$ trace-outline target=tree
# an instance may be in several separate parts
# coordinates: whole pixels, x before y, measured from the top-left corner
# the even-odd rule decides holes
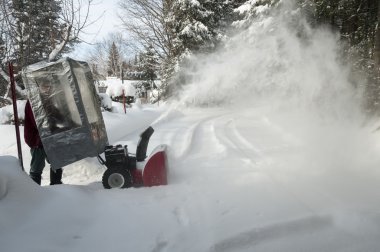
[[[116,42],[113,42],[109,50],[108,61],[108,76],[113,76],[115,77],[120,76],[121,68],[120,70],[121,63],[119,51],[115,43]]]
[[[160,58],[165,58],[170,57],[172,45],[172,32],[168,29],[166,20],[168,12],[172,4],[170,3],[174,0],[122,0],[118,3],[123,14],[120,17],[124,28],[138,41],[144,46],[152,45],[155,52]]]
[[[7,61],[14,61],[17,65],[16,70],[19,70],[25,66],[43,60],[53,61],[66,52],[70,51],[73,45],[79,41],[78,36],[88,24],[88,17],[89,9],[93,0],[3,0],[0,6],[1,12],[0,26],[2,29],[2,38],[7,48],[6,58],[2,59],[2,64],[0,70],[0,74],[7,82],[9,78],[5,70]]]
[[[262,7],[264,6],[275,7],[279,2],[279,0],[252,0],[244,1],[236,0],[234,1],[233,2],[234,12],[233,27],[238,28],[238,30],[244,29],[250,26],[251,22],[260,15],[260,11],[262,11]]]
[[[344,57],[348,62],[352,62],[353,68],[353,73],[358,73],[367,77],[365,89],[367,106],[368,111],[375,111],[380,112],[380,103],[379,52],[379,43],[380,37],[378,28],[379,20],[379,1],[367,0],[341,0],[337,1],[317,0],[313,0],[310,4],[314,7],[315,13],[314,17],[317,25],[323,24],[329,26],[340,34],[342,44],[344,49],[343,53]]]
[[[225,37],[226,29],[231,21],[233,6],[237,4],[238,0],[218,0],[214,1],[206,0],[121,0],[120,5],[123,12],[121,19],[126,30],[139,40],[143,47],[147,47],[151,46],[160,59],[161,65],[161,73],[162,79],[165,84],[162,87],[166,89],[177,71],[178,67],[186,56],[195,53],[207,53],[213,51]]]
[[[374,50],[374,59],[378,70],[380,73],[380,5],[378,2],[377,4],[377,21],[375,27],[375,33]]]
[[[148,47],[147,47],[145,51],[141,54],[140,59],[139,67],[140,71],[140,78],[141,80],[137,86],[137,93],[140,94],[144,94],[145,98],[147,98],[147,91],[157,88],[154,81],[157,77],[157,73],[159,69],[159,61],[158,57],[155,52],[152,45]]]
[[[59,42],[57,36],[61,28],[59,22],[59,13],[62,9],[57,1],[40,0],[36,1],[14,0],[12,1],[11,12],[12,18],[15,22],[13,32],[11,34],[16,47],[15,56],[17,65],[24,66],[37,62],[48,57],[51,51],[55,48],[55,44]]]
[[[122,0],[120,3],[120,7],[123,13],[120,17],[124,27],[140,44],[142,48],[152,46],[161,63],[161,75],[166,83],[171,79],[174,64],[176,58],[173,45],[175,37],[175,32],[170,25],[171,8],[176,0]],[[137,79],[140,72],[136,63],[134,71],[129,73]],[[166,89],[167,85],[162,85],[162,89]]]
[[[218,44],[222,41],[225,36],[225,28],[229,25],[227,21],[232,12],[232,5],[227,1],[220,0],[214,1],[203,0],[193,1],[188,0],[186,1],[174,1],[167,18],[167,24],[175,35],[174,36],[173,53],[177,56],[187,52],[201,53],[210,52],[214,50]]]
[[[121,70],[125,71],[129,66],[126,62],[130,55],[134,52],[135,46],[132,41],[127,38],[121,33],[109,33],[106,38],[96,42],[94,46],[88,54],[87,57],[87,61],[92,65],[96,65],[98,73],[100,78],[106,77],[108,75],[121,76]],[[121,69],[112,71],[109,74],[109,59],[113,43],[115,46],[119,55],[119,63],[123,66]]]
[[[142,73],[142,79],[152,82],[157,78],[157,72],[159,68],[159,60],[157,55],[156,54],[152,45],[150,45],[142,55],[141,65]]]
[[[163,61],[162,79],[164,96],[170,96],[172,92],[180,84],[184,84],[192,77],[184,73],[181,69],[188,67],[188,61],[192,55],[200,53],[206,54],[215,51],[218,46],[227,38],[227,29],[232,21],[233,6],[237,3],[233,1],[218,0],[214,1],[204,0],[174,0],[166,15],[166,26],[172,33],[172,48],[170,56]]]

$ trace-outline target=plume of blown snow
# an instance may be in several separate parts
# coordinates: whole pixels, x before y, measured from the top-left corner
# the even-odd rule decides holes
[[[278,9],[262,14],[252,21],[251,25],[230,39],[223,48],[212,54],[194,56],[184,75],[191,76],[191,81],[183,90],[180,95],[180,103],[188,105],[213,105],[242,104],[249,105],[264,101],[278,107],[301,108],[321,114],[349,118],[360,115],[360,92],[354,88],[349,76],[350,72],[349,66],[343,65],[340,60],[338,35],[325,28],[311,28],[299,10],[293,8],[293,4],[284,4]]]

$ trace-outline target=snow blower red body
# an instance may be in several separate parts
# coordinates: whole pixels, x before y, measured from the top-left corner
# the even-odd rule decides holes
[[[136,155],[127,152],[129,147],[120,145],[112,146],[106,146],[104,154],[105,156],[105,161],[99,156],[98,156],[101,163],[105,165],[107,169],[103,175],[102,180],[103,186],[108,189],[113,188],[118,188],[139,187],[144,186],[146,187],[163,185],[167,185],[167,168],[166,145],[159,145],[153,150],[150,156],[146,160],[146,152],[149,140],[154,131],[152,127],[148,127],[140,136],[140,139],[137,146]]]

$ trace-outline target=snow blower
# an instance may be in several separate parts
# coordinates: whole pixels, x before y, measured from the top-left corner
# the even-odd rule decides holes
[[[103,175],[102,180],[103,186],[106,188],[121,188],[130,187],[166,185],[167,183],[166,168],[166,145],[157,146],[153,151],[147,161],[145,161],[146,157],[146,152],[149,140],[154,131],[152,127],[148,127],[140,136],[140,139],[137,146],[136,154],[134,155],[129,153],[127,145],[106,146],[105,151],[105,162],[100,155],[98,157],[100,162],[108,168]]]
[[[133,186],[154,186],[167,184],[166,159],[166,145],[161,145],[155,148],[150,156],[146,160],[146,153],[149,140],[154,131],[150,126],[141,134],[135,155],[128,153],[127,146],[115,145],[109,145],[106,131],[91,71],[87,63],[74,60],[70,58],[64,58],[54,62],[42,62],[31,65],[23,69],[22,76],[32,108],[37,126],[45,152],[51,164],[51,168],[55,170],[82,159],[89,157],[96,157],[108,168],[103,175],[102,181],[105,188],[125,188]],[[105,161],[99,156],[104,152]]]

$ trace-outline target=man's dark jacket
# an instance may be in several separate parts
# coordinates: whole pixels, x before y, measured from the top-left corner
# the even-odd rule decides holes
[[[28,100],[25,107],[25,112],[24,133],[24,139],[27,144],[30,148],[39,148],[43,146],[40,138],[36,123],[34,117],[34,116],[29,100]]]

